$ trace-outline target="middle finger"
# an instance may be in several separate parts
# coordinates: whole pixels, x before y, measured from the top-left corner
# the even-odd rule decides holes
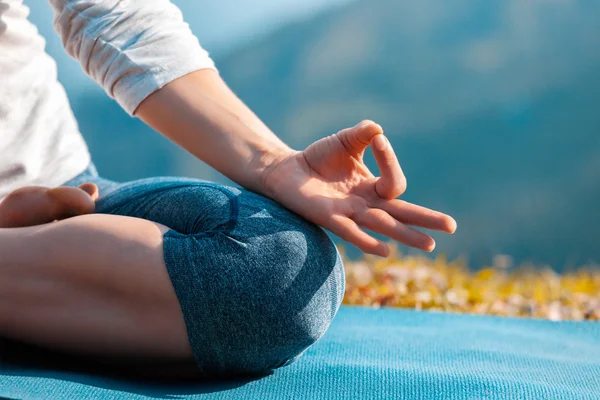
[[[435,247],[435,241],[429,236],[424,233],[411,228],[398,221],[385,211],[377,208],[369,208],[355,216],[356,222],[361,226],[372,231],[382,234],[392,239],[396,240],[409,246],[421,249],[428,251],[432,251]]]
[[[376,206],[382,209],[399,221],[405,224],[430,229],[446,232],[451,234],[455,232],[457,227],[456,221],[451,217],[443,213],[420,206],[400,200],[396,200],[383,201]]]

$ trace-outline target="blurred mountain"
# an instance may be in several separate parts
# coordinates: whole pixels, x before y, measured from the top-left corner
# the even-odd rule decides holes
[[[205,48],[214,56],[223,55],[248,42],[264,36],[278,28],[286,25],[291,21],[309,18],[325,10],[341,6],[353,0],[254,0],[250,2],[246,0],[199,1],[195,0],[169,0],[181,9],[185,20]],[[52,26],[52,9],[47,1],[23,0],[30,9],[30,18],[47,41],[46,49],[56,60],[59,66],[59,78],[71,96],[88,90],[94,83],[81,72],[78,63],[68,57],[64,51],[59,38]]]
[[[559,268],[574,263],[600,259],[600,63],[600,5],[567,1],[523,2],[519,0],[483,2],[469,0],[448,2],[432,1],[371,0],[355,3],[340,11],[324,14],[316,19],[286,27],[270,37],[220,60],[221,73],[239,96],[281,136],[297,148],[303,148],[313,140],[368,118],[378,121],[390,137],[409,181],[405,199],[443,210],[455,216],[460,227],[454,236],[436,235],[438,248],[453,255],[464,253],[477,262],[488,262],[492,253],[508,253],[520,260],[552,263]]]
[[[452,256],[464,254],[475,264],[488,263],[494,253],[512,254],[517,260],[550,263],[560,269],[577,263],[600,260],[600,25],[600,4],[564,1],[524,2],[517,0],[481,2],[475,0],[445,1],[364,0],[292,24],[216,60],[222,75],[233,89],[275,132],[296,148],[302,148],[316,139],[368,118],[381,123],[395,148],[409,182],[404,199],[448,212],[457,219],[459,228],[455,236],[435,235],[439,250]],[[122,180],[154,175],[184,175],[224,181],[221,176],[124,113],[97,88],[70,94],[74,110],[102,174]],[[367,162],[376,171],[372,157]]]

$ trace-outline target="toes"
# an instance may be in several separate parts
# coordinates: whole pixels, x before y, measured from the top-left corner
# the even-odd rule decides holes
[[[37,225],[53,221],[48,216],[52,211],[52,205],[47,194],[49,188],[43,187],[35,187],[31,186],[18,189],[9,194],[0,204],[0,228],[12,228]]]
[[[0,228],[31,226],[42,224],[79,215],[93,213],[95,209],[95,202],[99,194],[97,185],[91,183],[85,183],[78,188],[68,187],[62,187],[51,189],[44,187],[26,187],[16,190],[7,196],[0,204]]]
[[[77,187],[80,189],[84,191],[89,194],[92,199],[92,200],[96,201],[98,199],[99,195],[99,190],[96,184],[89,182],[87,182]]]
[[[95,203],[90,193],[80,188],[66,187],[59,187],[48,190],[48,194],[57,205],[57,214],[55,219],[62,219],[78,215],[93,213],[95,209]],[[90,190],[94,188],[85,186]]]

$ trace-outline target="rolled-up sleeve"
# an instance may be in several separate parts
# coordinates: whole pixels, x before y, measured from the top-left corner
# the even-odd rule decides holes
[[[86,74],[92,78],[131,115],[145,98],[168,83],[191,72],[202,69],[216,69],[214,62],[203,48],[186,23],[179,8],[167,0],[50,0],[54,13],[54,27],[60,36],[64,46],[69,55],[78,60]]]

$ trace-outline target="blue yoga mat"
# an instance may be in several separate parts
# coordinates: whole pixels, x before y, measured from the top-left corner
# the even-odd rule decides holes
[[[393,309],[373,309],[343,306],[325,336],[315,344],[296,362],[266,377],[232,381],[210,382],[172,382],[131,380],[83,372],[68,366],[42,368],[31,360],[32,354],[17,354],[27,351],[6,343],[0,350],[0,397],[12,399],[223,399],[336,399],[600,399],[600,324],[592,322],[561,322],[433,313]]]

